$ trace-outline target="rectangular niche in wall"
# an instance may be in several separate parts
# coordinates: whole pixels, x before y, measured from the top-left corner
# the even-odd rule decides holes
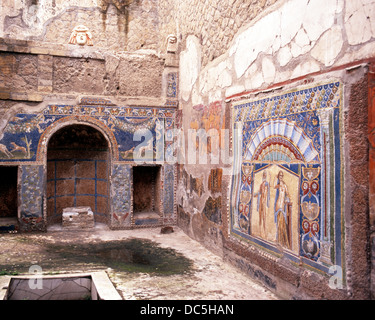
[[[136,224],[144,224],[157,223],[160,215],[161,179],[161,166],[133,166],[133,214],[136,220],[135,221]]]
[[[17,200],[17,188],[18,166],[0,166],[0,177],[1,175],[0,184],[0,226],[6,227],[11,225],[17,222],[17,213],[18,209]]]

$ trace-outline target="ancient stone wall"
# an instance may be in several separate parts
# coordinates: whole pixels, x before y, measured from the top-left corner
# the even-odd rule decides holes
[[[369,141],[373,142],[371,112],[375,45],[374,0],[251,0],[220,1],[124,0],[4,0],[0,6],[0,128],[2,144],[9,149],[12,142],[30,148],[30,139],[34,139],[28,153],[15,148],[10,154],[2,153],[3,163],[30,160],[19,166],[20,179],[31,182],[22,186],[19,209],[26,230],[43,229],[44,168],[42,161],[46,148],[43,137],[50,134],[61,115],[64,124],[71,124],[70,113],[79,121],[103,128],[111,141],[112,158],[116,160],[111,169],[111,226],[120,228],[143,224],[131,217],[131,184],[132,164],[128,158],[135,145],[129,143],[134,117],[137,123],[145,117],[160,117],[152,125],[155,134],[162,122],[166,131],[165,157],[177,156],[177,171],[173,161],[162,166],[160,182],[163,188],[158,196],[166,201],[158,204],[164,213],[163,223],[175,223],[177,209],[179,226],[187,233],[273,290],[288,298],[368,299],[371,295],[371,277],[375,277],[371,261],[374,257],[373,211],[369,220],[369,202],[373,197],[373,162]],[[86,45],[74,45],[72,30],[82,24],[88,32]],[[27,132],[30,126],[36,130],[26,138],[17,131]],[[167,35],[175,35],[176,39],[168,43]],[[121,112],[121,119],[108,115]],[[105,118],[101,114],[103,109],[109,112]]]
[[[61,99],[66,99],[68,94],[73,99],[79,95],[110,96],[112,100],[116,97],[142,97],[158,99],[162,96],[162,79],[164,67],[164,59],[152,54],[112,54],[104,51],[99,53],[95,48],[64,45],[57,47],[49,47],[44,43],[9,40],[3,40],[1,48],[3,52],[0,56],[0,95],[2,99],[12,101],[30,101],[41,102],[44,98],[57,99],[60,94]]]
[[[368,139],[366,131],[368,101],[366,92],[368,67],[374,60],[374,24],[373,1],[307,1],[284,0],[272,4],[254,18],[248,17],[228,45],[223,41],[221,50],[216,52],[198,33],[188,32],[180,44],[180,107],[182,115],[181,126],[184,130],[185,155],[191,155],[192,150],[211,156],[224,149],[219,143],[212,147],[213,138],[206,140],[199,139],[198,132],[214,129],[222,136],[229,130],[229,162],[221,154],[218,162],[205,162],[199,166],[188,157],[180,166],[179,185],[177,195],[180,226],[191,236],[200,241],[274,290],[290,298],[368,298],[370,294],[370,273],[368,204]],[[288,206],[276,212],[280,189],[288,190]],[[221,183],[222,190],[212,189],[212,176]],[[284,212],[284,226],[277,213]],[[208,64],[207,50],[213,50]],[[261,188],[264,195],[261,201]]]

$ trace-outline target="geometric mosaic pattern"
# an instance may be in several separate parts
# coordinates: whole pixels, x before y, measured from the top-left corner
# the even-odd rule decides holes
[[[165,198],[164,205],[164,216],[172,216],[174,213],[174,192],[175,188],[174,186],[175,182],[174,171],[174,166],[172,165],[166,164],[164,167],[164,200]]]
[[[22,182],[19,199],[20,199],[20,208],[21,220],[22,224],[20,226],[23,231],[27,231],[38,230],[43,229],[44,221],[42,214],[43,210],[44,198],[44,173],[43,166],[37,165],[35,166],[31,165],[21,166],[21,178]]]
[[[131,203],[131,166],[127,164],[115,164],[113,168],[112,176],[111,193],[112,217],[111,225],[114,227],[129,226],[131,222],[130,223]]]

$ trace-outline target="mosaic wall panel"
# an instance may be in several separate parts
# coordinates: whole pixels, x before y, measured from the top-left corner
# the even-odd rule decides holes
[[[112,209],[111,226],[114,227],[130,226],[131,222],[131,193],[132,195],[131,183],[132,179],[131,174],[131,166],[126,164],[115,164],[113,167],[111,189],[111,199]]]
[[[166,95],[167,99],[165,105],[169,107],[177,107],[178,103],[177,95],[178,91],[178,73],[176,72],[169,72],[167,75],[167,80]]]
[[[178,73],[176,72],[169,72],[167,78],[167,94],[166,94],[168,98],[177,98],[177,87]]]
[[[164,191],[163,189],[164,195],[164,217],[169,216],[169,218],[173,217],[174,215],[174,203],[175,181],[175,175],[174,168],[176,168],[172,165],[166,164],[164,167]]]
[[[343,265],[342,256],[342,233],[343,173],[341,125],[342,113],[342,85],[338,82],[313,85],[302,90],[296,90],[258,100],[238,101],[233,104],[233,130],[234,174],[232,182],[232,198],[230,220],[230,235],[244,239],[278,256],[282,254],[298,265],[302,262],[327,273],[329,265]]]
[[[147,107],[127,107],[115,106],[108,100],[92,98],[81,99],[81,105],[50,105],[40,112],[36,113],[19,113],[11,119],[0,136],[0,165],[8,165],[14,163],[28,165],[33,163],[40,164],[45,163],[48,143],[48,139],[61,127],[76,123],[87,124],[93,126],[103,133],[109,142],[109,148],[111,152],[112,178],[110,188],[112,197],[110,205],[112,214],[110,223],[121,226],[130,224],[131,200],[131,187],[130,166],[151,162],[164,163],[167,146],[174,143],[166,138],[174,127],[175,109],[166,107],[159,108]],[[162,199],[165,212],[172,216],[174,205],[174,181],[175,177],[173,166],[169,166],[166,171],[167,184],[165,186],[164,198]],[[21,217],[31,220],[38,211],[38,218],[43,216],[43,208],[41,203],[37,206],[32,205],[32,199],[25,198],[35,189],[27,189],[24,195],[21,213]],[[171,99],[175,96],[177,88],[174,84],[177,80],[176,76],[171,75],[168,92]],[[31,182],[30,175],[22,175],[20,183],[26,188]],[[40,198],[35,196],[34,200]],[[41,190],[45,190],[44,186]]]
[[[43,227],[39,227],[44,224],[43,215],[42,217],[44,198],[44,171],[43,166],[38,166],[28,165],[21,167],[21,175],[22,183],[19,197],[20,203],[20,226],[21,230],[27,231],[34,230],[39,230]]]

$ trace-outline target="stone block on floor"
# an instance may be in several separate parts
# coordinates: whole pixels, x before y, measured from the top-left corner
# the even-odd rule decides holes
[[[94,215],[90,207],[86,207],[82,206],[83,207],[73,207],[63,208],[62,223],[63,228],[76,229],[83,229],[92,228],[95,226]]]

